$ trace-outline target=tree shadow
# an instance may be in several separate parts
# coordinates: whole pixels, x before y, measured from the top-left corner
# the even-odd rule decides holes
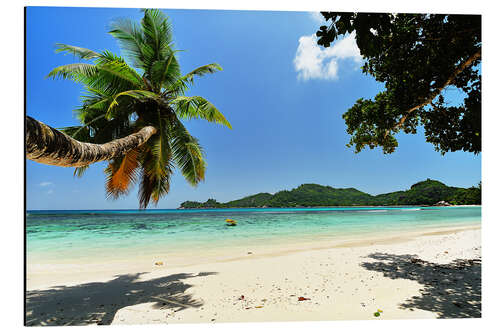
[[[439,264],[419,259],[414,255],[399,255],[383,253],[373,253],[367,257],[378,261],[374,262],[365,262],[360,265],[368,270],[382,272],[384,276],[393,279],[407,279],[416,281],[423,285],[420,296],[415,296],[400,304],[400,308],[412,310],[416,308],[436,313],[439,318],[481,318],[481,259],[474,259],[468,260],[458,259],[448,264]]]
[[[175,274],[155,279],[143,281],[137,280],[146,272],[133,274],[117,275],[115,279],[105,282],[96,282],[71,286],[57,286],[47,290],[35,290],[26,292],[26,326],[51,325],[55,326],[66,325],[86,325],[90,324],[109,325],[112,321],[117,311],[122,308],[143,303],[155,302],[154,307],[165,309],[172,308],[178,311],[191,307],[199,307],[203,305],[203,301],[193,299],[191,295],[184,292],[192,286],[181,281],[194,277],[218,274],[214,272],[201,272],[197,274]]]

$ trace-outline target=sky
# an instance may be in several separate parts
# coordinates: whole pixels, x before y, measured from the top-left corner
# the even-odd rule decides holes
[[[354,187],[371,195],[407,189],[414,183],[429,178],[439,180],[450,186],[471,187],[481,181],[481,156],[463,152],[448,153],[444,156],[434,150],[434,146],[426,142],[421,128],[417,135],[398,134],[399,146],[393,154],[384,155],[380,148],[364,150],[357,154],[346,146],[349,140],[342,114],[360,98],[373,98],[384,86],[361,72],[362,61],[352,35],[325,49],[316,46],[314,34],[322,23],[319,13],[297,12],[187,10],[165,10],[172,23],[176,48],[184,51],[178,53],[183,74],[204,64],[218,62],[224,70],[199,79],[187,95],[200,95],[212,102],[232,124],[233,130],[199,120],[184,122],[190,132],[199,139],[205,151],[207,164],[206,180],[195,187],[190,186],[178,171],[172,176],[170,193],[150,208],[176,208],[185,200],[206,201],[209,197],[224,202],[260,192],[272,193],[285,189],[291,189],[303,183],[314,183],[336,187]],[[116,19],[129,18],[139,21],[142,16],[138,9],[28,7],[26,18],[26,114],[56,128],[79,124],[72,111],[78,106],[84,89],[74,82],[44,78],[52,69],[63,64],[78,62],[73,56],[54,53],[56,42],[85,47],[97,51],[107,50],[120,54],[118,44],[108,33],[110,23]],[[82,178],[74,178],[72,169],[39,164],[28,160],[26,164],[26,202],[28,210],[49,209],[138,209],[137,188],[118,200],[108,200],[104,191],[106,162],[93,164]]]

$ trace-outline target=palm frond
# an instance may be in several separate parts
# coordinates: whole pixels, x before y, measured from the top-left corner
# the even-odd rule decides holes
[[[92,137],[90,132],[90,128],[89,126],[103,118],[104,118],[105,115],[100,115],[86,122],[85,123],[84,125],[80,126],[75,126],[60,128],[61,131],[66,134],[79,141],[86,142],[92,142]]]
[[[84,126],[72,126],[61,128],[59,128],[60,131],[75,139],[76,140],[84,142],[91,142],[92,140],[88,126],[82,125]]]
[[[150,163],[146,166],[146,172],[150,175],[164,175],[167,173],[172,154],[166,130],[163,126],[159,126],[158,131],[158,135],[151,139],[147,142],[151,149]]]
[[[46,77],[49,78],[54,78],[70,79],[78,83],[82,82],[91,77],[95,76],[97,72],[97,66],[92,64],[84,63],[76,63],[70,64],[60,66],[53,69]]]
[[[194,77],[197,76],[201,77],[207,74],[216,73],[214,72],[219,71],[223,69],[218,64],[215,63],[211,64],[205,65],[196,69],[181,77],[175,82],[171,83],[169,86],[165,87],[168,90],[166,91],[169,95],[176,96],[180,96],[184,94],[188,90],[189,86],[194,84]]]
[[[158,93],[162,87],[168,87],[175,83],[179,79],[180,75],[180,67],[175,56],[176,51],[173,51],[166,59],[158,60],[154,62],[151,68],[150,73],[150,77],[151,81],[155,83],[155,88]]]
[[[154,100],[159,99],[158,95],[152,92],[145,90],[128,90],[130,91],[126,91],[116,94],[118,95],[115,95],[112,101],[109,105],[106,113],[106,117],[107,119],[111,119],[114,115],[113,111],[118,104],[118,98],[121,97],[127,96],[142,101],[146,99],[150,99]]]
[[[142,89],[144,84],[143,80],[139,74],[125,63],[123,59],[115,59],[111,61],[102,56],[96,62],[96,64],[78,63],[60,66],[52,70],[46,77],[54,78],[70,79],[78,83],[82,83],[88,91],[99,91],[104,95],[113,95],[125,90]]]
[[[151,64],[157,60],[161,60],[166,58],[171,47],[172,41],[172,28],[168,19],[162,11],[158,9],[146,9],[144,12],[144,16],[141,22],[142,29],[144,36],[144,43],[149,46],[153,52],[152,57],[147,61]]]
[[[194,186],[196,185],[205,178],[206,163],[203,156],[203,150],[198,141],[195,137],[191,136],[187,130],[180,121],[177,119],[171,123],[171,144],[173,153],[173,157],[182,174],[189,183]]]
[[[137,131],[136,126],[130,122],[130,117],[123,113],[117,112],[116,117],[110,120],[105,119],[96,126],[97,130],[93,139],[94,143],[104,143],[120,138],[124,137],[133,133]]]
[[[225,126],[232,129],[231,124],[227,120],[223,114],[211,103],[202,97],[198,96],[181,96],[174,98],[171,102],[175,107],[177,116],[182,119],[187,119],[189,120],[195,118],[200,119],[204,119],[210,122],[214,122]]]
[[[54,52],[59,53],[64,52],[68,54],[72,54],[77,57],[84,60],[88,60],[100,57],[101,55],[98,53],[86,48],[69,45],[60,43],[56,43],[57,48]]]
[[[145,209],[149,204],[153,192],[154,186],[154,179],[151,179],[145,171],[146,170],[142,170],[141,175],[140,174],[141,179],[138,193],[139,201],[139,208],[141,209]]]
[[[138,194],[139,198],[140,208],[143,209],[147,207],[151,199],[156,205],[158,203],[159,199],[168,193],[170,189],[170,179],[173,172],[173,167],[168,160],[165,167],[165,171],[163,175],[152,172],[150,171],[155,169],[150,165],[155,163],[151,150],[145,149],[145,153],[143,155],[142,160],[141,181]]]
[[[145,68],[145,62],[146,56],[145,54],[143,33],[140,25],[129,19],[121,19],[112,23],[109,33],[118,40],[118,42],[125,54],[131,60],[135,67],[141,68]]]
[[[136,182],[138,175],[138,169],[139,163],[138,159],[139,153],[138,149],[134,149],[127,152],[120,161],[118,167],[114,166],[110,167],[106,183],[106,190],[107,196],[116,199],[120,196],[128,194],[132,184]]]
[[[222,67],[218,64],[217,63],[214,63],[210,64],[199,67],[185,75],[183,78],[185,80],[191,84],[195,83],[194,82],[194,77],[197,76],[201,77],[207,74],[212,74],[216,72],[217,71],[222,71]]]
[[[77,167],[75,168],[73,176],[76,177],[81,178],[90,165],[85,165],[87,166]]]
[[[113,101],[113,97],[102,96],[90,95],[85,95],[81,97],[82,103],[82,104],[81,108],[77,109],[78,114],[81,114],[83,110],[87,111],[90,110],[94,110],[104,114],[102,115],[104,116],[109,107],[110,103]]]
[[[108,72],[110,74],[121,79],[129,82],[129,83],[137,88],[141,87],[143,84],[142,77],[131,67],[126,63],[124,59],[109,52],[103,52],[103,56],[98,59],[96,63],[100,71]]]

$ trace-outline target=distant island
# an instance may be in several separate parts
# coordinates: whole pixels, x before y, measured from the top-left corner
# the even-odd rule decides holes
[[[412,205],[434,205],[439,203],[443,205],[481,205],[481,184],[468,188],[450,187],[439,181],[428,179],[412,185],[410,189],[405,191],[398,191],[374,196],[353,188],[336,188],[315,184],[303,184],[291,190],[283,190],[274,194],[266,193],[260,193],[224,203],[220,203],[213,199],[209,199],[205,202],[187,201],[181,203],[179,209],[212,208],[256,208],[279,207],[313,207],[336,206],[389,206]]]

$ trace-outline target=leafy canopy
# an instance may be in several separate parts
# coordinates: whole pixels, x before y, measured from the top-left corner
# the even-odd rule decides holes
[[[350,33],[355,33],[357,45],[365,62],[362,68],[363,72],[373,76],[377,81],[385,83],[385,90],[377,94],[374,99],[360,98],[343,116],[347,126],[347,131],[351,136],[348,146],[354,146],[357,153],[367,146],[372,149],[379,145],[385,153],[392,153],[398,145],[395,134],[401,131],[415,134],[419,125],[424,125],[426,139],[435,146],[436,150],[442,153],[461,150],[478,154],[481,150],[481,76],[480,72],[481,52],[481,17],[477,15],[392,14],[374,13],[351,13],[321,12],[329,24],[321,27],[316,33],[319,45],[327,47],[341,36]],[[453,88],[459,91],[463,99],[458,105],[451,104],[445,97],[445,92]]]
[[[170,22],[161,10],[147,8],[140,23],[125,19],[113,22],[109,33],[117,39],[125,59],[108,51],[97,52],[84,48],[59,43],[56,51],[74,55],[83,62],[56,67],[47,77],[68,79],[83,85],[86,91],[80,107],[75,112],[82,125],[61,129],[77,140],[95,143],[104,143],[136,132],[145,126],[154,126],[158,132],[141,146],[116,159],[111,160],[105,171],[107,175],[106,189],[108,197],[116,198],[128,193],[133,184],[139,183],[139,208],[146,208],[151,200],[155,203],[169,192],[171,176],[175,167],[179,168],[186,180],[194,186],[204,179],[206,166],[203,150],[197,139],[188,132],[182,120],[202,119],[232,128],[230,124],[214,105],[201,96],[184,96],[195,78],[223,70],[217,63],[202,66],[182,76],[174,47]],[[75,169],[75,175],[81,176],[87,167]]]

